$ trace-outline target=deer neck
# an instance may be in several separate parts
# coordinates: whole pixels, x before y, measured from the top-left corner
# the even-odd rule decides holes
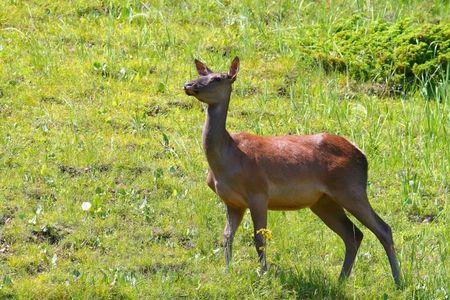
[[[216,174],[223,171],[230,163],[230,158],[229,156],[234,148],[234,142],[230,135],[226,129],[226,121],[229,102],[229,98],[228,101],[224,101],[217,104],[208,104],[206,120],[203,130],[203,145],[206,156],[211,169]]]

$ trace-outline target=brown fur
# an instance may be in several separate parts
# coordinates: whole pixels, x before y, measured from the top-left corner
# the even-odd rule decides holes
[[[231,247],[235,231],[239,225],[246,208],[250,209],[254,226],[255,244],[263,269],[266,269],[266,258],[262,247],[265,243],[264,238],[257,230],[267,227],[267,210],[294,210],[309,207],[325,224],[342,238],[346,247],[346,252],[340,278],[345,278],[349,275],[359,246],[362,239],[362,233],[346,216],[344,208],[352,214],[376,235],[384,247],[388,256],[395,282],[400,284],[400,273],[393,245],[391,229],[372,209],[367,199],[366,189],[367,183],[367,161],[365,155],[355,146],[343,137],[324,133],[313,135],[297,135],[266,137],[258,136],[247,133],[229,134],[225,127],[227,112],[233,83],[239,68],[239,59],[235,57],[228,73],[214,73],[200,61],[195,61],[200,78],[185,85],[185,92],[208,104],[207,117],[203,132],[203,145],[210,168],[207,179],[207,184],[223,201],[227,207],[227,221],[224,232],[225,253],[227,265],[231,260]]]

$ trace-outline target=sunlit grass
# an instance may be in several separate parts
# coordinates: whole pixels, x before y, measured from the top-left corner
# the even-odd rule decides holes
[[[370,83],[353,82],[346,74],[326,73],[320,67],[311,65],[301,52],[307,24],[318,24],[326,34],[337,21],[357,13],[367,15],[367,22],[381,18],[391,21],[407,17],[425,21],[449,22],[450,10],[447,1],[289,1],[261,3],[257,1],[199,1],[191,3],[157,1],[147,4],[135,1],[1,1],[0,10],[0,296],[15,298],[171,298],[184,296],[202,298],[388,298],[445,299],[449,297],[449,193],[450,155],[449,138],[450,118],[448,73],[440,85],[387,99],[370,90]],[[181,88],[184,82],[196,76],[192,60],[199,57],[215,70],[226,70],[234,54],[241,58],[241,69],[234,88],[228,122],[229,131],[246,131],[267,135],[315,133],[325,131],[345,136],[363,149],[369,159],[369,194],[372,205],[392,228],[405,282],[404,289],[396,291],[382,246],[371,233],[360,224],[364,237],[352,275],[346,283],[339,284],[337,280],[344,253],[343,242],[308,211],[269,213],[269,228],[274,236],[267,247],[270,271],[259,278],[257,259],[253,244],[251,219],[247,214],[236,236],[232,268],[227,273],[220,244],[225,218],[224,206],[204,183],[207,165],[201,146],[201,130],[205,116],[203,104],[185,96]],[[88,210],[82,210],[85,202],[92,204]]]

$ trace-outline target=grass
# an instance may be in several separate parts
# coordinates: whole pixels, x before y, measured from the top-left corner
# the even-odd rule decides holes
[[[0,4],[0,298],[301,298],[333,298],[448,299],[450,291],[449,224],[450,156],[449,137],[450,119],[448,71],[440,85],[429,91],[424,84],[407,93],[388,98],[378,93],[375,85],[353,81],[346,73],[327,72],[308,62],[302,43],[309,25],[318,26],[323,33],[317,40],[331,32],[336,22],[356,14],[364,16],[367,26],[378,20],[393,22],[408,17],[421,22],[449,22],[450,6],[447,1],[284,1],[280,2],[240,1],[198,1],[194,3],[154,1],[147,4],[136,1],[6,1]],[[346,136],[364,150],[369,160],[369,194],[372,205],[392,227],[405,282],[404,289],[396,290],[382,246],[369,231],[359,224],[365,235],[352,275],[343,285],[337,281],[344,253],[342,242],[307,210],[269,213],[269,225],[274,237],[268,246],[270,271],[262,277],[257,276],[257,260],[252,241],[252,224],[247,214],[236,236],[233,266],[227,273],[220,244],[225,217],[224,206],[204,183],[207,165],[201,147],[201,129],[204,119],[204,105],[184,95],[181,87],[184,82],[195,77],[193,58],[200,58],[215,70],[226,70],[234,54],[241,57],[241,70],[235,85],[228,121],[229,131],[247,131],[265,135],[299,134],[325,131]],[[82,202],[92,202],[90,211],[82,211]]]

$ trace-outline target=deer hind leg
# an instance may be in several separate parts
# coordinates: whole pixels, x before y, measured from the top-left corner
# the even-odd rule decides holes
[[[228,268],[231,262],[232,254],[232,245],[234,238],[235,233],[241,222],[245,211],[245,209],[235,208],[227,205],[227,218],[225,227],[223,235],[224,239],[223,242],[226,264]]]
[[[318,202],[311,207],[312,212],[316,214],[328,227],[341,237],[345,245],[345,256],[340,276],[341,280],[346,278],[350,275],[357,252],[363,238],[363,234],[351,221],[346,215],[342,207],[338,206],[328,195],[324,195]]]
[[[365,188],[351,193],[338,193],[335,198],[337,203],[341,205],[360,221],[364,225],[370,230],[372,231],[383,246],[388,257],[392,273],[392,275],[397,286],[401,285],[400,271],[394,247],[392,232],[390,226],[381,219],[372,208],[368,200]]]

